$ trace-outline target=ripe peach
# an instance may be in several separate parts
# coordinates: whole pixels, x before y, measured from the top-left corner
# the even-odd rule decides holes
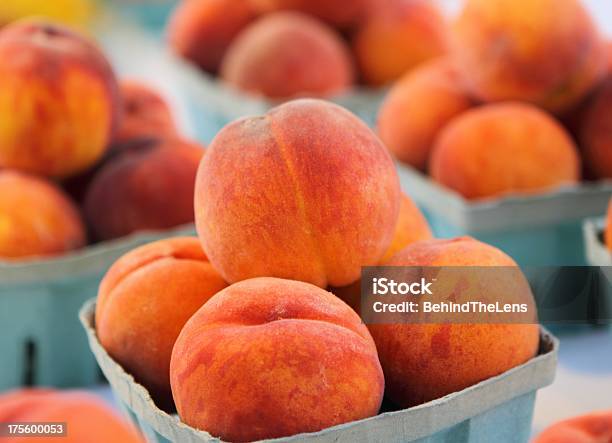
[[[353,50],[356,57],[362,78],[369,84],[375,86],[387,84],[395,80],[424,61],[437,57],[447,52],[449,45],[449,38],[445,19],[437,6],[427,0],[393,0],[388,7],[379,8],[376,13],[370,15],[357,31],[353,39]]]
[[[138,248],[121,257],[110,269],[101,282],[96,309],[96,329],[101,344],[116,361],[139,382],[145,386],[159,405],[168,408],[172,405],[169,374],[170,360],[173,346],[186,321],[211,297],[227,285],[209,263],[197,239],[187,237],[162,240]]]
[[[215,74],[220,66],[227,49],[233,40],[256,16],[256,11],[249,0],[190,0],[179,3],[169,22],[168,31],[169,44],[175,52],[198,65],[204,70]]]
[[[537,436],[533,443],[600,443],[612,441],[612,410],[593,412],[585,415],[564,420],[557,423],[551,426]]]
[[[106,443],[110,441],[121,443],[145,443],[144,438],[127,422],[114,411],[99,399],[91,394],[79,391],[60,391],[40,389],[24,389],[7,392],[0,394],[0,422],[39,423],[66,423],[65,435],[54,437],[31,437],[27,436],[11,437],[2,437],[2,442],[9,443],[31,443],[57,440],[66,443]]]
[[[95,45],[81,36],[61,26],[38,21],[19,21],[0,30],[0,149],[0,167],[18,169],[47,176],[62,177],[73,175],[90,167],[102,156],[111,139],[120,114],[120,101],[118,87],[111,67]]]
[[[67,196],[55,185],[43,179],[8,170],[0,170],[0,259],[19,259],[60,254],[84,246],[86,242],[85,229],[77,209]]]
[[[343,423],[376,415],[380,407],[384,389],[384,379],[372,338],[358,316],[344,303],[332,294],[307,283],[263,277],[237,283],[217,293],[185,325],[173,349],[170,371],[172,391],[179,415],[183,422],[227,441],[242,442],[287,436],[304,432],[312,432]]]
[[[422,171],[426,170],[432,146],[437,135],[448,121],[473,106],[473,102],[466,90],[456,68],[449,58],[441,58],[427,63],[409,73],[393,86],[382,105],[378,117],[378,128],[381,139],[397,159]]]
[[[347,47],[337,34],[316,20],[303,14],[291,12],[279,12],[261,18],[247,28],[237,37],[228,50],[221,67],[221,77],[229,84],[241,90],[275,99],[284,99],[302,95],[324,96],[339,93],[350,87],[353,81],[353,68]]]
[[[154,141],[129,148],[112,159],[96,174],[86,194],[84,206],[85,216],[97,240],[106,240],[124,236],[139,230],[154,230],[165,229],[194,221],[193,204],[193,195],[197,169],[204,152],[203,148],[195,143],[177,139]]]
[[[359,279],[361,265],[377,264],[390,245],[398,217],[400,194],[398,179],[393,163],[386,149],[367,126],[352,114],[339,106],[319,100],[303,99],[290,102],[273,109],[264,116],[242,119],[230,124],[220,131],[210,146],[198,172],[195,200],[196,223],[203,246],[211,262],[227,281],[232,282],[259,276],[271,276],[306,281],[322,287],[347,285]]]
[[[403,249],[410,244],[419,241],[432,239],[433,235],[426,219],[411,198],[404,194],[402,194],[398,221],[395,229],[395,233],[390,246],[380,261],[383,263],[387,261],[397,252]]]
[[[406,194],[401,195],[400,210],[394,236],[390,246],[380,262],[385,263],[397,252],[403,249],[410,244],[418,241],[432,239],[433,235],[429,226],[425,218],[413,201]],[[356,282],[348,286],[340,287],[333,287],[329,290],[353,308],[357,313],[361,313],[361,280],[357,280]]]
[[[265,13],[282,10],[293,10],[312,15],[324,21],[333,26],[345,29],[350,28],[356,25],[366,18],[368,13],[372,12],[377,0],[335,0],[331,1],[323,0],[252,0],[252,2],[260,12]]]
[[[591,176],[597,179],[612,178],[612,122],[610,118],[610,112],[612,112],[612,75],[610,75],[582,109],[579,132],[579,137],[585,166]]]
[[[426,402],[463,389],[486,379],[500,374],[527,361],[537,353],[539,342],[538,325],[534,324],[376,324],[368,326],[376,343],[387,386],[386,395],[400,406],[407,407]],[[430,240],[413,243],[395,255],[386,265],[397,266],[517,266],[515,262],[500,250],[470,238],[465,237],[451,240]],[[529,287],[526,283],[524,298],[533,302]],[[456,297],[458,288],[450,289],[449,297]]]
[[[125,80],[120,83],[123,106],[123,116],[117,132],[113,140],[113,144],[130,143],[142,139],[177,137],[177,128],[168,104],[156,91],[136,81]]]
[[[554,112],[562,112],[577,104],[601,78],[605,70],[606,58],[603,41],[587,11],[579,0],[468,0],[456,23],[456,56],[470,88],[477,96],[487,101],[519,100],[531,102]]]
[[[542,111],[530,105],[517,103],[504,103],[485,106],[466,112],[451,120],[438,136],[433,149],[430,164],[430,171],[433,179],[470,199],[497,196],[510,193],[533,193],[574,183],[579,180],[581,167],[576,147],[571,137],[558,122]]]

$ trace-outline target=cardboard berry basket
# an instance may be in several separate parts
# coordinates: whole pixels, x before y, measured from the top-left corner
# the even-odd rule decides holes
[[[303,434],[269,441],[279,442],[334,442],[338,443],[393,442],[420,442],[437,443],[452,441],[456,443],[491,442],[527,442],[530,434],[533,409],[537,390],[552,383],[557,363],[558,341],[542,328],[539,355],[528,362],[502,374],[461,391],[413,408],[379,414],[374,417],[337,426],[314,433]],[[221,442],[217,438],[180,422],[178,415],[171,415],[157,408],[146,389],[140,384],[108,355],[99,342],[95,331],[95,300],[89,300],[83,307],[80,313],[81,322],[87,334],[90,346],[115,395],[130,417],[151,443],[174,442],[186,443]]]
[[[522,266],[577,266],[586,264],[582,228],[583,222],[586,218],[601,214],[602,208],[606,208],[612,192],[612,181],[607,181],[571,186],[555,191],[525,196],[511,196],[473,202],[438,184],[428,177],[410,167],[398,164],[398,170],[402,189],[413,197],[423,210],[437,236],[446,237],[469,235],[498,247],[510,255]]]
[[[2,364],[0,364],[0,391],[26,385],[55,386],[59,387],[91,385],[101,380],[98,367],[89,350],[87,339],[78,322],[77,314],[84,301],[96,295],[101,278],[116,259],[137,246],[159,239],[179,235],[191,235],[195,232],[192,224],[169,231],[159,232],[143,232],[114,241],[97,244],[58,258],[21,262],[0,262],[0,352]]]

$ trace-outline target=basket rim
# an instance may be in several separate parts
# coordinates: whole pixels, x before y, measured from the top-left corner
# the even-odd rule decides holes
[[[527,362],[503,373],[462,390],[432,401],[411,408],[379,414],[375,416],[327,428],[317,432],[298,434],[294,436],[264,441],[277,443],[310,439],[315,440],[328,437],[335,432],[366,432],[369,426],[381,422],[386,425],[391,423],[408,419],[421,425],[419,431],[409,437],[416,439],[428,436],[453,426],[514,399],[548,385],[554,380],[559,344],[559,340],[541,325],[539,354]],[[92,298],[84,304],[79,314],[80,320],[88,336],[90,347],[109,382],[113,391],[140,419],[148,423],[157,432],[173,441],[206,442],[222,442],[218,439],[204,431],[195,429],[181,422],[177,415],[171,415],[155,406],[148,391],[110,357],[97,338],[94,318],[96,299]],[[438,410],[436,414],[446,415],[446,420],[423,420],[434,408]],[[495,388],[501,384],[505,389],[501,393]],[[482,395],[489,397],[487,402],[482,401]]]

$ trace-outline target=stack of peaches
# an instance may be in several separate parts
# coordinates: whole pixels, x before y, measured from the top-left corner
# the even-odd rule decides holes
[[[428,174],[440,184],[471,200],[507,195],[545,192],[580,183],[581,179],[612,179],[612,127],[607,117],[612,104],[610,44],[607,44],[580,0],[466,0],[457,19],[451,22],[428,0],[186,0],[180,3],[168,26],[169,42],[173,50],[240,91],[278,101],[297,96],[327,97],[345,92],[360,83],[370,87],[393,85],[378,116],[378,132],[383,141],[399,161]]]
[[[137,248],[116,261],[100,284],[95,315],[97,337],[110,356],[147,389],[158,407],[176,412],[184,423],[227,441],[244,442],[316,431],[379,414],[384,395],[395,408],[407,408],[459,391],[528,361],[538,353],[539,331],[537,324],[406,324],[364,325],[358,315],[360,267],[367,265],[416,266],[517,266],[504,252],[470,238],[433,240],[427,224],[411,200],[401,194],[394,164],[385,146],[365,124],[344,108],[318,99],[291,100],[261,116],[237,120],[220,131],[204,154],[196,179],[194,204],[198,237],[166,239]],[[448,297],[457,297],[465,287],[450,287]],[[526,284],[520,297],[533,297]]]
[[[551,191],[578,184],[582,180],[612,179],[612,121],[609,117],[612,106],[612,45],[607,43],[583,4],[578,0],[466,0],[452,28],[452,49],[448,55],[429,62],[406,74],[392,88],[380,110],[378,124],[380,137],[399,161],[430,175],[433,180],[468,199],[484,199],[510,194],[526,194]]]
[[[446,20],[440,10],[428,0],[182,0],[168,24],[168,41],[174,51],[210,74],[216,75],[228,85],[249,94],[273,100],[284,100],[304,95],[327,97],[347,92],[360,83],[372,87],[385,85],[397,79],[406,71],[429,59],[446,53],[450,47]]]
[[[119,82],[105,57],[96,45],[83,36],[61,26],[41,21],[27,20],[7,25],[0,30],[0,259],[13,261],[62,254],[85,246],[88,242],[110,240],[141,230],[161,230],[193,221],[193,193],[196,170],[203,153],[202,147],[180,137],[167,104],[156,92],[134,81]]]

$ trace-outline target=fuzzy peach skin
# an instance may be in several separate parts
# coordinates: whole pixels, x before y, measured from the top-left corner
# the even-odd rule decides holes
[[[579,0],[467,0],[455,26],[456,36],[455,54],[471,90],[482,99],[488,101],[519,100],[531,102],[554,112],[562,112],[577,104],[600,79],[605,70],[606,60],[604,43],[591,17]]]
[[[303,14],[292,12],[278,12],[260,18],[244,30],[234,41],[228,50],[221,67],[220,74],[222,79],[233,87],[253,94],[275,99],[285,99],[297,96],[326,96],[343,92],[352,85],[354,74],[349,51],[345,44],[335,32],[315,19]]]
[[[511,194],[542,192],[578,182],[581,174],[581,162],[575,145],[569,133],[551,116],[531,105],[519,103],[503,103],[484,106],[468,111],[451,120],[438,135],[431,155],[430,172],[433,179],[469,199],[474,199]]]
[[[402,193],[399,214],[394,236],[390,245],[380,262],[385,263],[389,259],[397,252],[403,249],[410,244],[418,241],[432,239],[433,235],[426,219],[411,198]],[[361,309],[361,278],[351,285],[340,287],[330,287],[329,290],[344,301],[360,315]]]
[[[173,346],[186,321],[211,297],[227,285],[208,261],[197,238],[185,237],[161,240],[138,248],[121,257],[110,269],[100,284],[96,309],[96,327],[98,338],[111,357],[116,361],[140,383],[146,387],[158,405],[169,409],[173,406],[169,375],[170,359]]]
[[[169,43],[176,53],[193,62],[205,71],[216,73],[229,46],[234,39],[257,15],[256,11],[250,0],[184,0],[179,3],[170,20],[167,31]]]
[[[443,57],[424,64],[404,76],[392,87],[381,106],[378,116],[378,131],[382,140],[397,159],[422,171],[426,171],[434,139],[442,128],[454,117],[471,108],[475,103],[468,93],[454,64],[449,58]]]
[[[502,373],[529,360],[537,353],[539,342],[538,324],[375,324],[368,327],[376,343],[387,386],[386,395],[400,407],[409,407],[426,402],[463,389],[484,380]],[[386,265],[391,266],[516,266],[515,262],[500,250],[467,237],[448,240],[430,240],[413,243],[395,255]],[[524,293],[525,297],[533,301],[531,293]]]
[[[134,140],[156,138],[177,137],[177,128],[169,106],[162,96],[155,90],[135,80],[123,80],[120,84],[123,107],[123,116],[117,132],[113,140],[113,144],[120,144],[133,142]]]
[[[204,151],[203,147],[194,142],[178,139],[167,139],[134,146],[120,153],[103,167],[95,176],[85,196],[84,209],[85,217],[97,240],[106,240],[121,237],[140,230],[162,230],[194,221],[193,200],[196,172]]]
[[[54,437],[35,437],[27,436],[5,437],[0,438],[3,443],[46,443],[50,441],[60,441],[64,443],[106,443],[110,442],[123,443],[145,443],[144,439],[131,424],[126,421],[115,411],[94,395],[81,391],[58,391],[50,389],[35,388],[15,390],[0,394],[0,422],[39,423],[43,422],[52,423],[66,423],[66,435]]]
[[[353,38],[353,49],[363,80],[370,85],[378,86],[390,83],[425,61],[446,53],[449,48],[449,35],[446,21],[438,7],[428,0],[388,0],[389,6],[378,9],[376,13],[371,14],[359,28]]]
[[[381,0],[335,0],[331,1],[325,0],[251,0],[260,13],[267,13],[282,10],[294,10],[314,16],[324,21],[333,26],[343,29],[352,28],[364,20],[374,9]]]
[[[196,226],[204,248],[211,262],[227,281],[232,282],[260,276],[271,276],[304,281],[323,287],[348,285],[359,278],[361,266],[377,263],[390,245],[399,214],[400,194],[398,178],[392,161],[386,149],[369,128],[350,112],[336,105],[321,100],[303,99],[290,102],[273,109],[263,116],[238,120],[221,130],[211,144],[198,170],[195,197]]]
[[[552,425],[536,437],[532,443],[606,443],[612,441],[612,410],[593,412],[585,415],[564,420]]]
[[[21,260],[44,256],[59,255],[84,246],[86,242],[85,228],[77,208],[64,192],[55,185],[44,179],[9,170],[0,170],[0,260]]]
[[[427,221],[417,206],[411,198],[404,194],[402,194],[401,198],[399,215],[397,224],[395,229],[395,233],[390,246],[380,261],[385,263],[397,252],[403,249],[410,244],[419,241],[432,239],[433,235]]]
[[[307,283],[263,277],[237,283],[216,294],[187,322],[174,346],[170,369],[172,391],[181,421],[226,441],[245,442],[316,431],[339,424],[372,416],[378,413],[384,392],[384,379],[372,338],[353,310],[331,293]]]
[[[581,116],[579,134],[581,148],[585,165],[589,175],[596,179],[601,179],[612,178],[612,120],[610,117],[612,110],[612,75],[609,75],[605,82],[599,87],[595,93],[581,110]]]
[[[112,70],[104,56],[92,42],[64,27],[40,21],[27,20],[8,25],[0,31],[0,167],[19,169],[40,175],[63,178],[81,172],[94,164],[103,154],[112,137],[120,116],[120,100],[117,83]]]

